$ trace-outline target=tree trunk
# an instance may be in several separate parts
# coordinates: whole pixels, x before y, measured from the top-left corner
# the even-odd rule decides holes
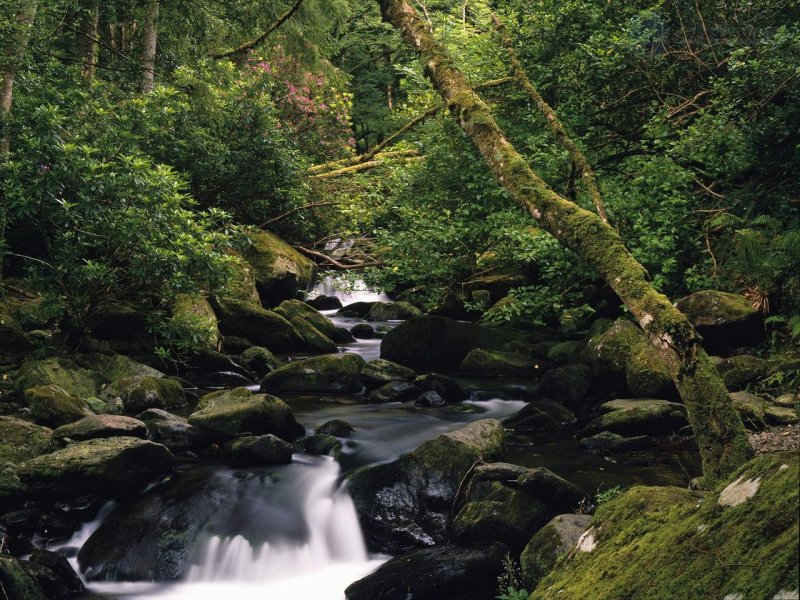
[[[527,210],[539,225],[592,266],[611,286],[630,310],[669,366],[678,390],[685,404],[702,459],[705,483],[709,484],[727,475],[753,455],[744,427],[712,362],[700,345],[700,339],[688,319],[651,286],[645,269],[631,255],[617,233],[597,216],[554,192],[528,165],[507,139],[495,121],[488,107],[476,94],[469,82],[453,63],[446,50],[436,41],[426,25],[406,0],[379,0],[384,18],[401,31],[406,42],[416,50],[428,76],[462,129],[472,140],[497,180],[515,201]]]
[[[0,85],[0,116],[2,131],[0,131],[0,161],[10,150],[10,119],[13,101],[13,91],[17,70],[24,56],[30,34],[30,30],[36,15],[38,1],[23,1],[17,13],[14,23],[14,30],[3,50],[3,60]]]
[[[148,0],[145,9],[142,37],[143,41],[141,60],[143,70],[140,91],[145,94],[152,92],[154,88],[155,65],[156,53],[159,4],[158,0]]]
[[[99,0],[82,0],[81,5],[81,21],[78,39],[80,57],[83,65],[83,76],[90,81],[94,78],[97,64],[99,47],[98,43],[99,5]]]

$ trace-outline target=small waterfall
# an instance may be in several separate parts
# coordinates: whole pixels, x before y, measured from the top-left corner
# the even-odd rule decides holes
[[[339,298],[343,305],[345,305],[355,302],[364,302],[389,301],[389,297],[386,294],[368,289],[365,283],[361,281],[351,282],[329,275],[320,280],[309,293],[309,297],[311,298],[321,295],[334,296]]]

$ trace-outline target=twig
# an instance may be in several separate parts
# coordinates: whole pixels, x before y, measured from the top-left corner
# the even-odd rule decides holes
[[[263,229],[270,224],[283,219],[295,213],[309,208],[313,208],[323,206],[339,205],[343,202],[333,201],[318,201],[314,202],[311,202],[294,208],[268,220],[261,224],[259,228]]]

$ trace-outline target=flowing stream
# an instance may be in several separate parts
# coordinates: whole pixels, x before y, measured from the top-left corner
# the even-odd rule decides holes
[[[296,454],[290,465],[247,469],[203,465],[195,468],[194,475],[200,482],[182,502],[181,514],[194,518],[197,534],[192,540],[189,565],[181,581],[170,583],[110,581],[87,583],[87,598],[126,599],[198,600],[228,598],[232,600],[342,600],[346,586],[375,570],[390,557],[368,553],[354,507],[343,483],[343,472],[364,465],[390,461],[437,434],[458,429],[466,423],[483,418],[504,418],[518,412],[525,403],[502,393],[503,399],[484,392],[457,406],[433,410],[406,404],[371,405],[356,397],[291,396],[286,398],[299,421],[310,431],[332,418],[347,420],[356,430],[346,441],[339,460]],[[521,440],[511,452],[520,464],[531,455],[536,464],[553,468],[591,492],[597,483],[609,487],[616,483],[664,483],[681,476],[673,466],[662,471],[641,469],[633,476],[630,469],[581,453],[576,441],[555,440],[532,452],[530,440]],[[78,567],[77,552],[118,506],[110,502],[92,523],[88,523],[59,549]],[[368,360],[379,357],[380,339],[345,344],[341,350],[358,353]],[[343,302],[386,300],[383,296],[363,290],[344,295]],[[341,318],[329,311],[325,312],[337,325],[349,328],[361,319]],[[133,548],[125,560],[131,565],[150,557]],[[331,282],[324,282],[314,291],[332,296]],[[573,478],[571,470],[584,473],[583,481]],[[390,328],[397,324],[389,322],[372,325]],[[167,516],[154,515],[154,524]]]

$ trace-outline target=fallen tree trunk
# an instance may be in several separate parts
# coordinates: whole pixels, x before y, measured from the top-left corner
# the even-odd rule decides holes
[[[405,0],[379,0],[384,18],[401,31],[406,42],[414,48],[425,68],[426,74],[445,101],[453,117],[472,140],[495,177],[515,201],[527,210],[539,225],[592,266],[611,286],[636,318],[669,366],[678,390],[685,404],[702,459],[704,483],[709,484],[729,474],[753,455],[745,429],[712,362],[700,345],[700,339],[690,322],[667,298],[654,289],[643,266],[634,259],[617,233],[597,216],[556,193],[533,171],[508,140],[495,121],[487,105],[479,98],[467,79],[454,65],[446,50],[438,43],[412,6]]]

